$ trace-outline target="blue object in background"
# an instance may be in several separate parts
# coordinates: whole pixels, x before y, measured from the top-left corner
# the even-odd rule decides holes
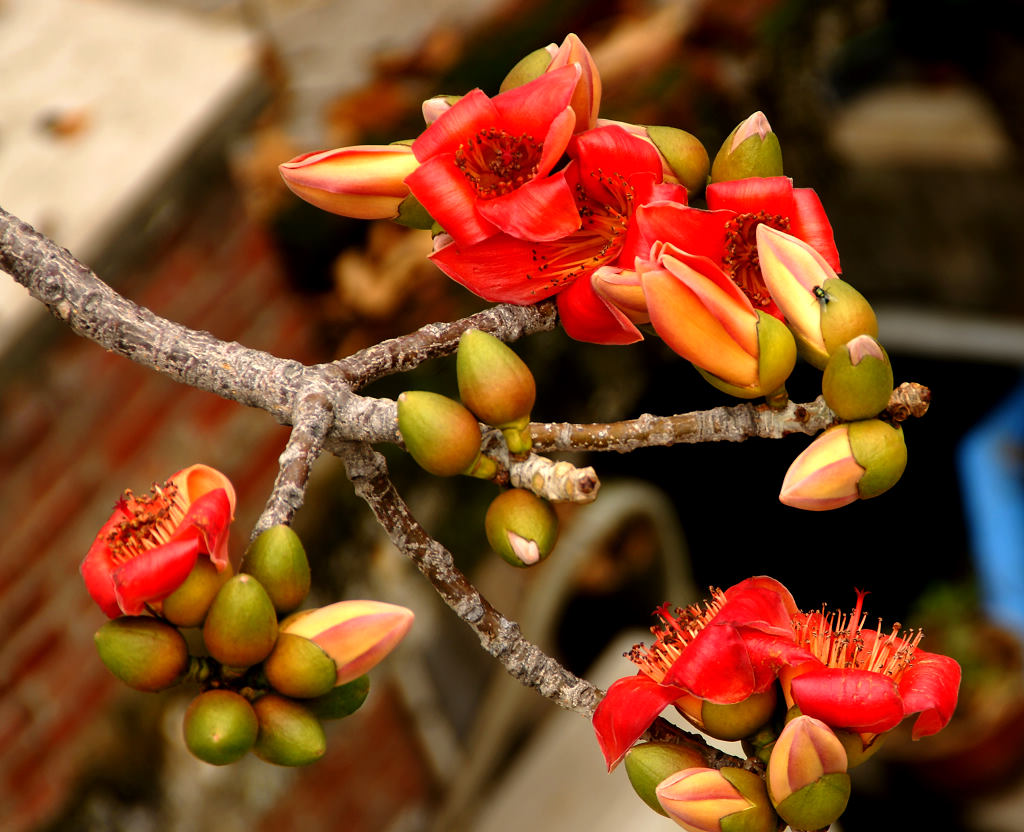
[[[991,619],[1024,637],[1024,382],[1014,392],[964,438],[958,448],[958,459],[968,531],[985,611]]]

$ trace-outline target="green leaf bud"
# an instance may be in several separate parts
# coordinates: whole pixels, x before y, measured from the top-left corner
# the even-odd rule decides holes
[[[225,765],[237,761],[253,747],[258,733],[258,721],[254,709],[246,699],[237,693],[223,689],[213,689],[200,694],[193,699],[184,715],[183,726],[184,740],[190,752],[200,760],[215,765]]]
[[[691,196],[703,190],[707,181],[710,163],[708,153],[703,144],[693,135],[681,129],[664,126],[646,126],[646,133],[678,180]]]

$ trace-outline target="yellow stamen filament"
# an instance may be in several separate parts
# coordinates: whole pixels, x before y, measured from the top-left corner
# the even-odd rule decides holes
[[[671,667],[686,647],[716,615],[726,599],[721,590],[712,588],[712,599],[704,601],[703,606],[696,604],[686,608],[676,608],[673,613],[665,603],[654,612],[662,623],[649,628],[656,639],[650,647],[638,643],[625,655],[645,673],[657,682],[661,682]]]
[[[122,563],[169,541],[187,512],[188,503],[175,484],[168,482],[161,485],[154,484],[149,495],[136,497],[130,489],[125,491],[118,507],[129,515],[107,534],[106,542],[114,562]]]

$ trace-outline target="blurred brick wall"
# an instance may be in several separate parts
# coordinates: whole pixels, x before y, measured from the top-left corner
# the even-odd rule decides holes
[[[125,696],[146,697],[120,686],[98,660],[91,637],[104,619],[87,595],[77,570],[82,557],[125,486],[139,491],[196,461],[210,464],[226,472],[238,489],[238,510],[232,549],[239,554],[272,483],[288,431],[263,413],[172,382],[68,332],[60,334],[53,344],[0,382],[0,624],[0,831],[15,832],[36,828],[61,808],[74,784],[87,773],[101,718]],[[310,335],[308,300],[292,294],[265,232],[245,218],[239,197],[226,182],[212,190],[183,226],[118,284],[122,293],[162,315],[229,340],[305,362],[317,360]]]

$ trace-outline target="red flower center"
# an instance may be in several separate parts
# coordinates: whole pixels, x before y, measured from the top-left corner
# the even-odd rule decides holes
[[[162,486],[154,484],[149,495],[136,497],[130,489],[126,489],[117,507],[129,516],[107,533],[106,542],[115,563],[122,563],[158,546],[165,544],[179,525],[187,512],[187,503],[177,486],[171,482],[166,482]]]
[[[676,608],[673,613],[666,602],[653,613],[662,623],[651,627],[651,632],[656,638],[650,647],[638,643],[625,655],[647,675],[659,684],[687,646],[717,614],[727,598],[720,589],[712,589],[712,598],[701,605],[695,604],[685,608]]]
[[[481,131],[461,145],[455,153],[455,163],[466,178],[473,185],[480,199],[489,199],[506,194],[518,188],[535,177],[542,152],[542,144],[535,141],[530,135],[511,136],[504,131],[492,127]]]
[[[738,214],[726,223],[725,250],[724,264],[726,272],[732,280],[747,296],[755,308],[770,306],[773,301],[761,275],[756,240],[756,227],[763,223],[782,231],[788,231],[790,224],[789,218],[761,211],[755,214],[749,213]]]
[[[634,189],[621,174],[606,175],[599,171],[591,173],[603,187],[609,201],[600,201],[585,189],[581,183],[576,184],[574,197],[581,220],[581,227],[572,234],[550,243],[539,243],[530,250],[536,270],[525,273],[527,281],[541,280],[530,293],[534,294],[553,286],[567,286],[579,277],[617,260],[625,242],[625,235],[634,212]]]
[[[923,636],[921,629],[900,636],[901,624],[895,623],[888,634],[884,636],[880,620],[873,639],[865,640],[863,627],[866,616],[862,614],[863,599],[866,593],[858,592],[858,599],[855,609],[847,616],[837,612],[827,613],[823,610],[803,616],[795,616],[793,622],[798,645],[805,647],[828,667],[864,670],[879,673],[898,681],[913,662],[916,649]]]

